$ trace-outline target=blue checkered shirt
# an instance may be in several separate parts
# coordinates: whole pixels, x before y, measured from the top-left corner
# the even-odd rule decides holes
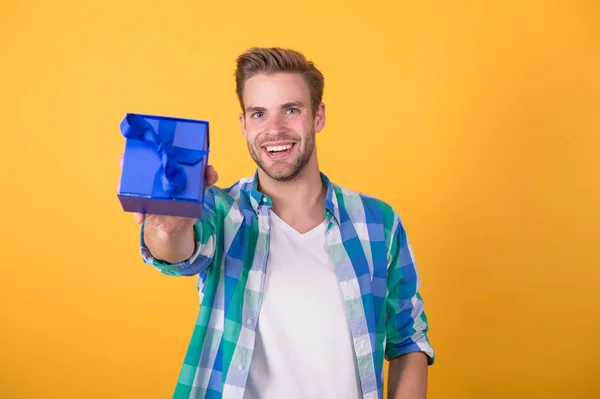
[[[144,244],[142,227],[141,248],[143,260],[163,273],[175,276],[197,276],[201,305],[191,340],[175,389],[174,398],[212,398],[243,399],[256,337],[256,324],[259,314],[268,264],[271,202],[269,197],[258,191],[258,180],[256,172],[252,177],[242,179],[227,189],[211,187],[205,196],[204,215],[195,225],[196,249],[191,258],[181,263],[171,264],[155,259]],[[339,283],[352,336],[363,399],[383,399],[384,361],[411,352],[425,352],[430,365],[434,360],[434,352],[427,337],[428,327],[413,253],[400,217],[391,206],[378,199],[348,190],[333,183],[322,173],[322,179],[327,188],[324,213],[327,219],[326,239]]]

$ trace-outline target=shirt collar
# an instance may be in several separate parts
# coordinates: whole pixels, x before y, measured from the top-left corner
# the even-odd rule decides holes
[[[334,189],[334,185],[324,173],[320,172],[321,178],[326,187],[325,207],[324,212],[326,216],[330,221],[332,217],[339,225],[340,217],[339,204]],[[272,206],[272,200],[265,194],[258,190],[258,185],[259,181],[258,176],[258,168],[252,177],[244,188],[249,194],[249,199],[253,210],[258,214],[260,206]]]

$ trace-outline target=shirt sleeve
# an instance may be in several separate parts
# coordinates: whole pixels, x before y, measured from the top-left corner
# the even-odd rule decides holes
[[[217,218],[217,212],[215,204],[215,195],[212,187],[207,192],[205,196],[205,202],[203,208],[203,216],[194,224],[195,245],[195,249],[191,257],[183,262],[175,263],[169,263],[155,258],[145,244],[144,239],[144,226],[142,225],[140,236],[141,255],[144,263],[154,266],[158,271],[164,274],[174,276],[190,276],[198,274],[206,270],[212,262],[215,253],[217,236],[216,234]]]
[[[424,302],[419,292],[420,282],[412,249],[409,242],[403,225],[399,218],[396,218],[390,250],[390,261],[387,278],[386,315],[386,335],[385,356],[387,360],[412,352],[424,352],[427,356],[430,366],[434,361],[434,351],[428,339],[428,323],[424,308]]]

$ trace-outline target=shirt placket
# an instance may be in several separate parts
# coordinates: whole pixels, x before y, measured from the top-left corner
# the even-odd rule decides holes
[[[376,387],[375,377],[374,373],[375,369],[372,354],[372,348],[365,316],[361,300],[361,292],[352,263],[344,247],[342,234],[339,225],[332,221],[329,225],[327,231],[327,241],[344,301],[344,307],[353,340],[354,353],[357,364],[363,399],[378,399],[379,397]]]
[[[269,250],[270,218],[270,203],[264,201],[258,208],[257,219],[258,236],[251,269],[248,272],[248,279],[244,290],[242,310],[242,324],[239,337],[223,392],[223,397],[227,399],[242,399],[247,381],[256,339],[256,330],[264,288]]]

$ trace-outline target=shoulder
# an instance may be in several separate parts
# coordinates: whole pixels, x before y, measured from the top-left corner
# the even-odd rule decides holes
[[[385,251],[388,264],[400,248],[406,247],[407,243],[407,236],[406,231],[399,213],[391,204],[379,198],[334,184],[332,186],[341,224],[350,223],[354,226],[354,229],[359,237],[367,237],[371,243],[381,243],[382,247],[376,246]]]
[[[206,201],[208,203],[212,203],[213,206],[230,208],[240,204],[240,202],[247,200],[253,187],[254,181],[253,177],[244,177],[227,187],[212,186],[207,190]]]
[[[340,217],[343,219],[345,214],[354,223],[365,223],[369,225],[380,225],[388,232],[395,231],[401,223],[401,219],[399,214],[391,204],[379,198],[333,183],[331,183],[336,203],[340,213]]]

